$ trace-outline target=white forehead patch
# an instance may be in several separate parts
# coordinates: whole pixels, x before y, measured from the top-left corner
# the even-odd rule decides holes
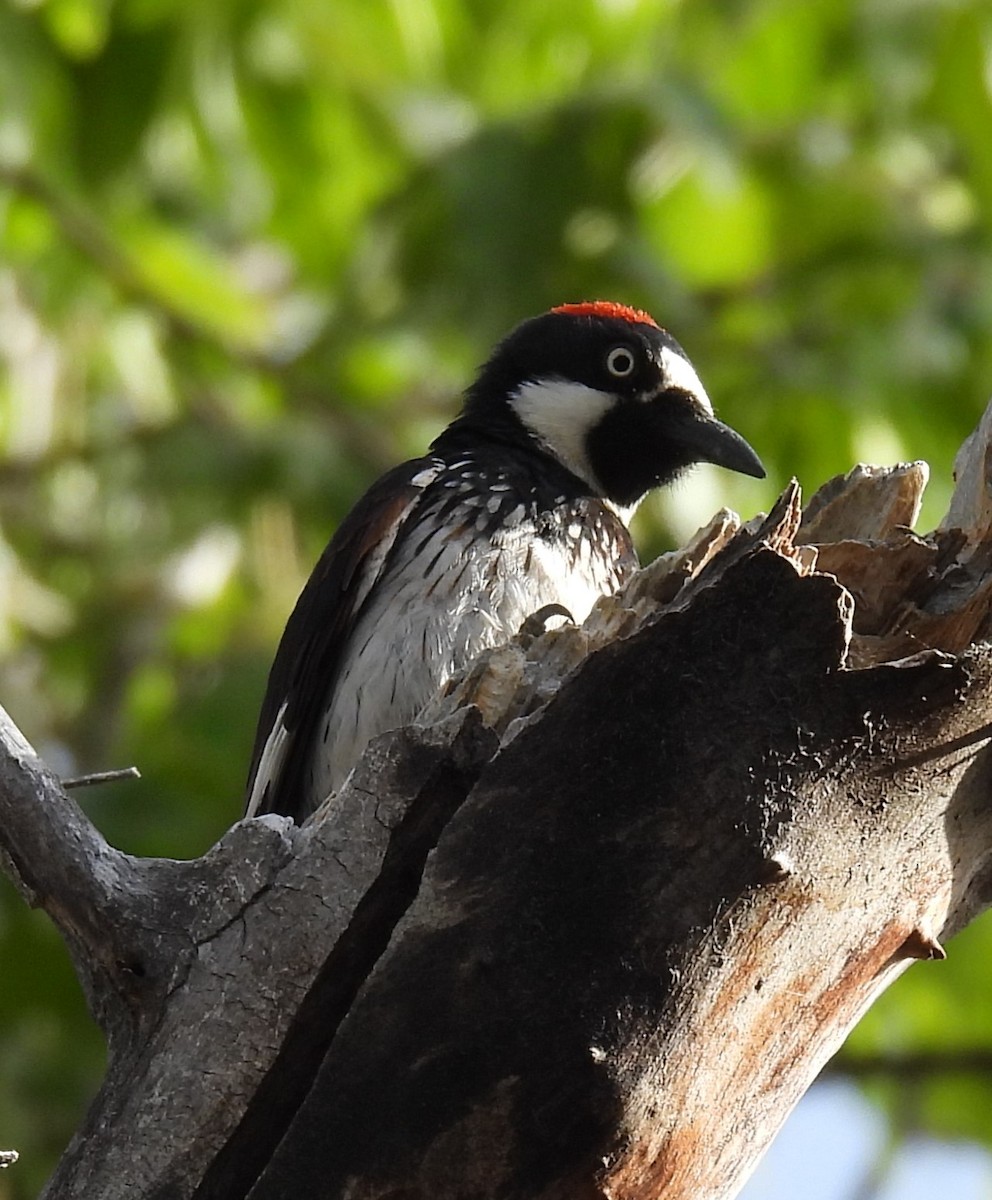
[[[509,397],[509,402],[524,426],[541,444],[569,470],[585,482],[598,494],[602,488],[589,463],[586,448],[587,434],[616,402],[616,398],[610,394],[576,382],[553,377],[526,381]]]
[[[694,396],[707,413],[712,415],[713,407],[703,386],[693,366],[685,357],[669,347],[663,346],[661,350],[661,366],[666,385],[684,390]]]

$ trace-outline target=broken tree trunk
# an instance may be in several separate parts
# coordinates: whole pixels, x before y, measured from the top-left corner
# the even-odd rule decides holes
[[[272,816],[239,824],[200,861],[136,860],[107,846],[10,726],[0,776],[0,834],[12,872],[30,902],[43,905],[63,932],[111,1052],[105,1084],[45,1192],[51,1198],[186,1200],[585,1198],[696,1200],[733,1196],[793,1105],[866,1007],[912,960],[942,956],[941,941],[991,903],[992,653],[985,647],[992,592],[992,512],[988,417],[959,457],[957,494],[945,526],[926,539],[909,532],[926,476],[921,464],[884,471],[860,467],[820,491],[801,520],[797,488],[789,487],[770,515],[745,527],[723,513],[691,545],[644,570],[619,597],[602,601],[584,628],[552,631],[488,654],[411,729],[379,739],[340,794],[300,830]]]

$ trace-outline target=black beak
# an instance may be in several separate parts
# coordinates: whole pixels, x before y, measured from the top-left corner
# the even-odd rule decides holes
[[[711,463],[756,478],[765,478],[766,472],[760,459],[748,442],[732,428],[694,405],[679,406],[668,413],[669,433],[691,456],[692,461]]]
[[[643,399],[629,399],[614,405],[590,431],[586,439],[586,451],[604,495],[622,505],[633,505],[651,489],[670,483],[695,463],[709,462],[752,477],[763,478],[766,471],[754,450],[737,432],[713,416],[708,404],[684,388],[669,387]]]

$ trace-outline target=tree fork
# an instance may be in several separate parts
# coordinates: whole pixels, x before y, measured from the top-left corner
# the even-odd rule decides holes
[[[957,462],[958,488],[946,523],[928,539],[908,533],[926,476],[920,466],[857,469],[820,490],[802,519],[794,486],[767,517],[743,527],[723,513],[687,547],[652,564],[619,596],[602,602],[583,628],[527,635],[478,661],[412,728],[377,741],[339,796],[301,829],[271,816],[236,826],[205,857],[190,864],[136,859],[109,848],[9,727],[0,772],[0,841],[27,898],[44,906],[65,936],[111,1050],[106,1082],[46,1190],[47,1197],[289,1198],[719,1198],[733,1196],[799,1096],[871,1001],[915,959],[942,957],[942,941],[992,902],[989,739],[992,735],[992,653],[986,648],[992,581],[988,414]]]

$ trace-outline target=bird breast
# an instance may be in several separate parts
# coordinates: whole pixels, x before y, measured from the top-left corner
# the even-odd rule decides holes
[[[431,697],[480,653],[514,638],[528,617],[547,604],[563,605],[577,623],[585,620],[597,598],[616,589],[633,567],[626,532],[598,500],[571,500],[540,514],[521,504],[500,515],[483,495],[462,501],[454,521],[450,515],[428,532],[423,526],[405,535],[390,569],[370,596],[356,623],[317,737],[311,761],[310,794],[319,802],[338,789],[372,737],[411,722]]]

